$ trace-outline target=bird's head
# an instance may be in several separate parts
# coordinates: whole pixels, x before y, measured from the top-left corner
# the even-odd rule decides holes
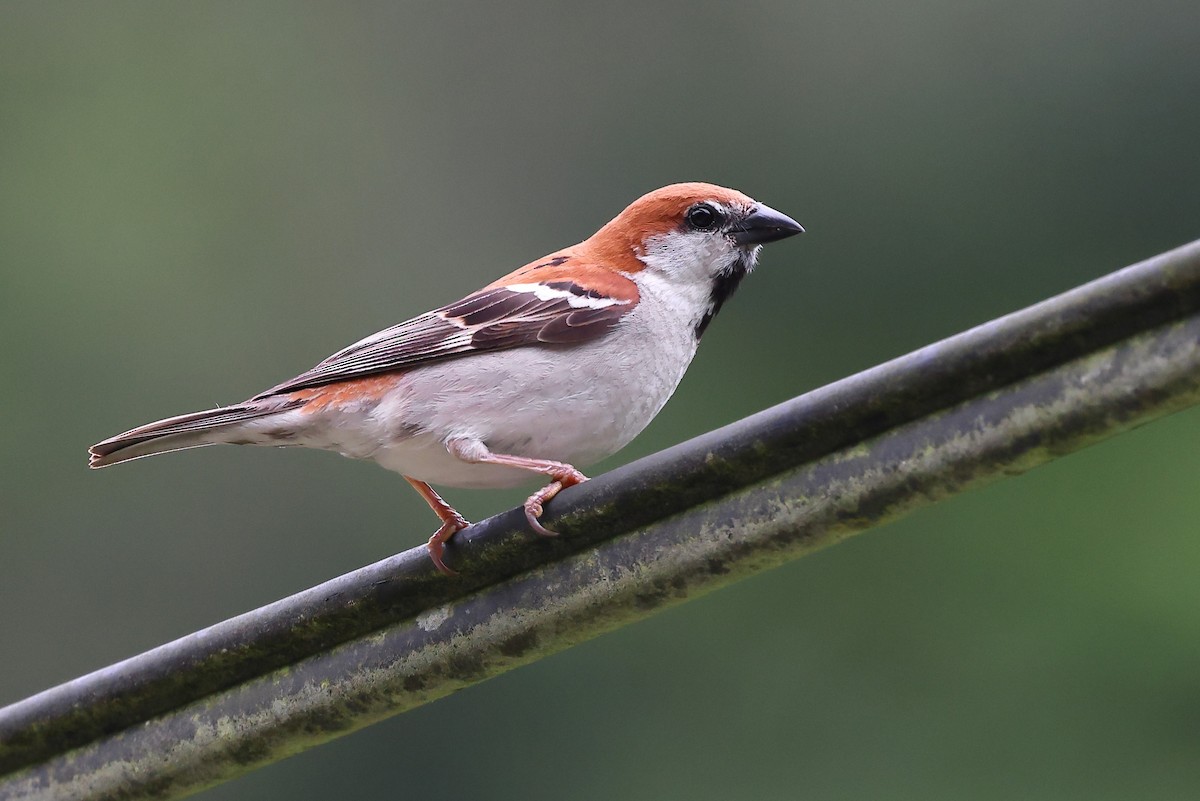
[[[755,265],[762,245],[804,232],[802,226],[791,218],[735,190],[705,183],[678,183],[652,191],[635,201],[594,235],[586,244],[609,264],[623,265],[622,272],[641,275],[643,281],[653,276],[664,279],[680,292],[697,293],[704,308],[696,325],[698,335]]]

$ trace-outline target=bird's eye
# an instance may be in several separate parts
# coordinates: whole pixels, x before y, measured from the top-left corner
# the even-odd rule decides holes
[[[706,203],[700,203],[689,209],[686,215],[686,220],[691,227],[697,230],[710,230],[719,224],[721,217],[720,212],[710,204]]]

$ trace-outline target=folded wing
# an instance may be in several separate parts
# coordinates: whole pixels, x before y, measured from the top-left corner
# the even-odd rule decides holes
[[[532,345],[565,346],[580,344],[603,336],[637,305],[637,290],[633,282],[623,278],[627,285],[617,285],[605,291],[589,288],[567,279],[487,287],[463,299],[374,334],[330,356],[311,369],[250,399],[255,400],[339,381],[408,368],[470,354]]]

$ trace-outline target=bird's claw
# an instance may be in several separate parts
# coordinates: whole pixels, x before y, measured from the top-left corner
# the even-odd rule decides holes
[[[540,536],[555,537],[558,533],[545,527],[539,519],[543,513],[545,503],[556,496],[563,489],[587,481],[588,477],[580,471],[569,465],[561,465],[562,469],[558,470],[550,475],[555,480],[527,499],[524,505],[525,516],[531,529]]]
[[[455,576],[459,574],[447,566],[444,561],[445,544],[455,533],[468,527],[469,523],[460,515],[456,513],[454,517],[443,521],[442,525],[430,538],[427,544],[427,548],[431,560],[438,571],[447,576]]]
[[[558,536],[558,533],[545,527],[539,520],[544,511],[543,504],[537,495],[527,500],[524,505],[524,509],[527,522],[531,529],[540,536],[551,537]],[[556,481],[551,487],[559,484]]]

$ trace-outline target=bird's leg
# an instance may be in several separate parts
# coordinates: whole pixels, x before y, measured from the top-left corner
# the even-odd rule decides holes
[[[444,544],[457,532],[468,527],[469,523],[453,508],[427,483],[404,475],[406,480],[422,497],[443,523],[431,537],[426,545],[431,559],[437,570],[448,576],[458,575],[455,571],[447,567],[443,560]]]
[[[447,448],[451,454],[467,462],[479,464],[492,464],[523,469],[549,476],[553,481],[529,497],[523,504],[526,518],[533,531],[543,536],[557,536],[557,533],[544,527],[539,520],[544,510],[544,504],[557,495],[561,490],[588,480],[587,476],[571,465],[559,462],[502,454],[492,453],[479,440],[452,440],[447,443]]]

